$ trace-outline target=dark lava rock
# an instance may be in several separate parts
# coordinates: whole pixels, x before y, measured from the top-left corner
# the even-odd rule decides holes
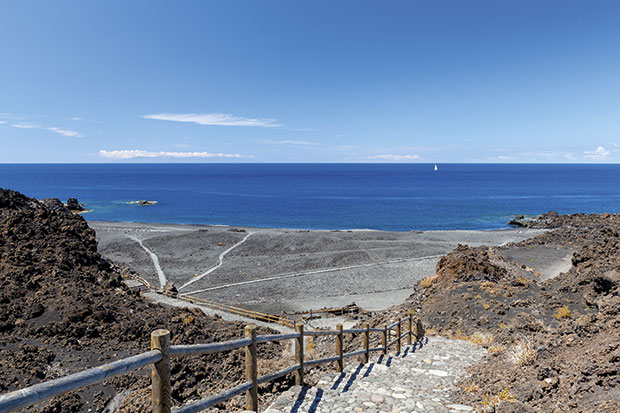
[[[149,349],[150,334],[154,329],[165,328],[171,331],[171,344],[187,344],[223,341],[242,337],[244,324],[227,322],[218,317],[207,316],[199,310],[164,307],[143,299],[139,292],[124,286],[121,274],[130,274],[129,270],[107,263],[97,251],[95,232],[80,215],[71,213],[56,199],[36,200],[13,191],[0,189],[0,393],[11,391],[140,353]],[[235,351],[189,358],[172,364],[173,398],[176,404],[192,399],[198,399],[208,392],[217,392],[240,383],[244,380],[243,360]],[[119,391],[146,389],[151,382],[146,370],[116,377],[24,410],[30,412],[74,412],[103,411],[106,405]],[[261,359],[274,359],[278,369],[284,347],[277,343],[261,346]],[[131,411],[149,411],[149,397]],[[264,395],[287,378],[258,389]],[[225,407],[233,409],[241,406],[231,400]],[[261,334],[274,332],[259,327]]]
[[[72,211],[83,211],[84,209],[80,204],[77,199],[78,198],[69,198],[67,201],[67,208]]]

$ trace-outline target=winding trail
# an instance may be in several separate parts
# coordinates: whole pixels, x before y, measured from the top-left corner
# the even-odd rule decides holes
[[[226,284],[218,286],[188,292],[187,294],[193,294],[216,290],[239,286],[242,285],[252,284],[277,280],[325,273],[358,268],[406,262],[419,261],[438,258],[442,257],[444,255],[432,255],[430,256],[412,258],[387,261],[353,265],[341,267],[322,269],[296,273],[287,274],[252,280]],[[185,286],[198,279],[198,276],[197,278],[181,287],[182,288]]]
[[[140,239],[131,235],[126,235],[131,239],[137,242],[149,255],[152,260],[158,276],[161,289],[165,286],[167,282],[167,278],[160,265],[159,261],[158,256],[146,247]]]
[[[179,286],[179,291],[186,287],[203,278],[211,273],[223,265],[223,257],[234,249],[243,244],[251,235],[255,234],[255,232],[249,232],[241,241],[235,244],[220,254],[218,258],[219,263],[205,272],[191,279],[184,284],[180,288]]]

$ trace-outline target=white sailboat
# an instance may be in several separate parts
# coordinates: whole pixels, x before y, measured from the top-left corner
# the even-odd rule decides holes
[[[435,171],[439,170],[438,169],[437,163],[436,165],[435,163],[434,170]]]

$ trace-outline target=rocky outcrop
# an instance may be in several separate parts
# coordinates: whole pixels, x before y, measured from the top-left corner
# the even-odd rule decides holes
[[[455,282],[480,281],[487,281],[496,282],[507,275],[506,269],[494,263],[497,259],[488,247],[484,247],[472,248],[466,245],[458,245],[458,247],[450,253],[439,260],[436,267],[436,273],[441,281],[447,280]]]
[[[438,262],[436,276],[430,282],[420,283],[407,305],[417,307],[425,323],[440,334],[473,340],[489,348],[489,358],[469,371],[473,375],[461,384],[463,402],[479,406],[481,411],[620,412],[620,399],[614,394],[620,386],[620,275],[620,215],[609,214],[593,215],[559,215],[551,211],[532,221],[528,226],[553,229],[531,239],[515,244],[493,248],[460,246]],[[574,251],[571,270],[546,281],[540,281],[535,269],[504,261],[501,252],[510,248],[537,253],[538,247]]]
[[[77,198],[69,198],[66,204],[68,209],[72,211],[83,211],[84,209],[80,203],[78,202]]]
[[[222,341],[243,336],[243,324],[226,322],[218,318],[205,316],[201,311],[163,307],[144,300],[138,291],[128,289],[122,281],[121,270],[101,257],[97,250],[95,233],[81,216],[72,213],[56,199],[38,200],[26,197],[16,192],[0,188],[0,393],[48,380],[138,353],[149,348],[149,333],[159,327],[171,330],[173,344]],[[186,363],[174,363],[172,368],[173,384],[172,397],[176,403],[199,398],[207,391],[211,392],[240,383],[243,376],[242,359],[230,352],[186,359]],[[102,411],[107,403],[120,391],[146,389],[150,380],[142,374],[130,374],[114,378],[76,393],[61,396],[28,412],[61,412]],[[268,344],[260,357],[280,359],[282,347],[278,344]],[[149,397],[132,411],[146,411]]]

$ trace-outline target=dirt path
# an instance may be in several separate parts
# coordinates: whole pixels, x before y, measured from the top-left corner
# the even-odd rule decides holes
[[[159,280],[161,289],[165,286],[167,282],[167,278],[160,265],[159,261],[158,256],[146,247],[140,239],[131,235],[127,235],[127,237],[137,242],[149,255],[152,261],[157,273]]]
[[[191,279],[182,285],[179,289],[180,290],[203,278],[211,273],[223,265],[223,260],[224,256],[247,241],[248,238],[256,232],[249,232],[239,243],[235,244],[220,254],[218,258],[218,264],[205,272]]]
[[[194,294],[216,290],[238,286],[272,281],[277,280],[325,273],[334,272],[351,269],[391,264],[415,261],[420,261],[428,259],[436,259],[441,257],[443,255],[431,255],[433,256],[428,256],[388,261],[354,265],[339,267],[315,270],[303,272],[279,275],[265,278],[239,282],[226,284],[218,286],[188,292],[187,294]],[[186,283],[182,288],[189,283]]]

